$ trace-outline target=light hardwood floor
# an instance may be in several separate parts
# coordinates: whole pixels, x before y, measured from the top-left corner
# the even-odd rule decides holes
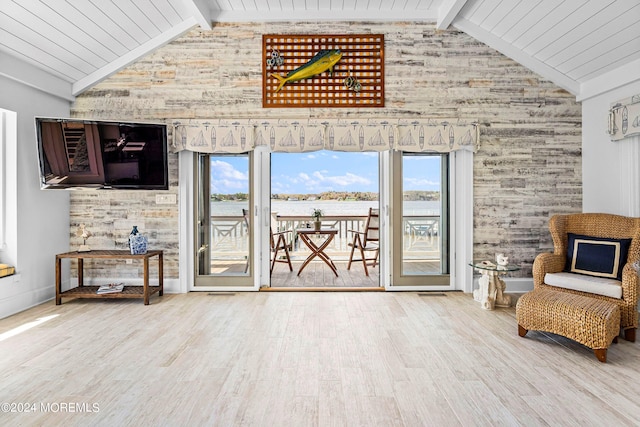
[[[380,269],[379,265],[368,267],[369,276],[365,275],[362,261],[353,261],[351,268],[347,271],[348,258],[343,259],[339,258],[334,260],[338,273],[337,277],[323,261],[315,260],[308,264],[299,276],[297,272],[305,259],[300,257],[292,257],[292,272],[286,263],[276,263],[271,276],[271,287],[280,289],[287,288],[344,289],[350,289],[383,287],[379,280]],[[440,267],[439,261],[426,261],[408,262],[405,266],[407,274],[418,274],[437,273]]]
[[[148,307],[136,300],[71,300],[56,307],[52,301],[0,321],[0,402],[37,404],[35,413],[0,413],[1,426],[138,426],[441,426],[502,425],[597,426],[640,425],[640,344],[621,340],[609,350],[607,364],[598,363],[591,350],[558,336],[531,332],[524,338],[518,337],[514,308],[483,311],[469,294],[455,293],[438,294],[365,292],[260,292],[228,294],[194,293],[153,297]],[[7,332],[47,316],[56,316],[11,337]],[[61,410],[63,403],[82,409],[90,408],[99,412]]]

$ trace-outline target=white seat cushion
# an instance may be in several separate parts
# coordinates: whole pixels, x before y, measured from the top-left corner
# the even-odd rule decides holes
[[[572,273],[566,272],[561,272],[557,273],[546,273],[544,280],[546,284],[558,287],[591,293],[610,297],[620,299],[622,298],[622,290],[621,281],[616,280]]]

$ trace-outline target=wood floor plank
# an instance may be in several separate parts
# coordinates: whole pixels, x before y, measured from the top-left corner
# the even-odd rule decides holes
[[[220,426],[308,425],[313,426],[416,426],[495,425],[558,426],[639,425],[640,413],[640,344],[623,340],[609,348],[607,364],[600,363],[590,349],[563,337],[532,331],[525,337],[518,337],[514,307],[483,311],[470,295],[454,292],[429,297],[413,292],[386,293],[380,292],[256,292],[213,296],[203,293],[165,295],[149,306],[126,300],[70,300],[57,307],[51,301],[0,321],[0,402],[49,404],[49,411],[30,413],[0,413],[0,425],[97,426],[129,425]],[[88,408],[97,403],[99,411],[67,411],[51,405],[72,402]],[[26,325],[33,326],[18,333],[15,329]]]
[[[322,380],[320,383],[318,405],[318,426],[322,427],[329,426],[334,427],[347,426],[347,418],[345,410],[345,396],[342,389],[342,383],[338,380]]]

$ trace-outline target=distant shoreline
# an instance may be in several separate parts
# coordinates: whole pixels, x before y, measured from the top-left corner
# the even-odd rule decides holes
[[[321,209],[325,216],[333,216],[366,215],[369,208],[379,207],[379,201],[349,201],[327,200],[270,200],[270,206],[271,212],[283,216],[304,216],[311,217],[312,209]],[[212,200],[210,208],[211,215],[216,216],[240,216],[243,209],[247,209],[249,205],[249,201],[232,200],[216,201]],[[439,215],[440,211],[440,201],[403,201],[403,215]]]
[[[271,200],[286,201],[378,201],[379,197],[379,193],[375,192],[344,192],[332,191],[313,194],[295,194],[297,193],[288,194],[280,193],[271,195]],[[440,200],[440,193],[437,191],[405,191],[403,199],[406,201],[436,201]],[[244,193],[236,193],[232,194],[211,194],[211,201],[244,201],[248,200],[248,194]]]

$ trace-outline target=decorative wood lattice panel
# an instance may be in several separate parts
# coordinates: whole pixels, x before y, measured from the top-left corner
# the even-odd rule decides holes
[[[338,107],[384,107],[384,36],[380,34],[352,34],[348,35],[263,35],[263,108]],[[308,79],[286,83],[280,90],[276,92],[280,82],[272,73],[285,77],[292,71],[309,62],[320,50],[340,49],[342,57],[334,67],[332,77],[328,70]],[[275,52],[285,60],[282,64],[267,64]],[[359,92],[346,85],[355,82],[347,77],[355,79],[360,85]]]

